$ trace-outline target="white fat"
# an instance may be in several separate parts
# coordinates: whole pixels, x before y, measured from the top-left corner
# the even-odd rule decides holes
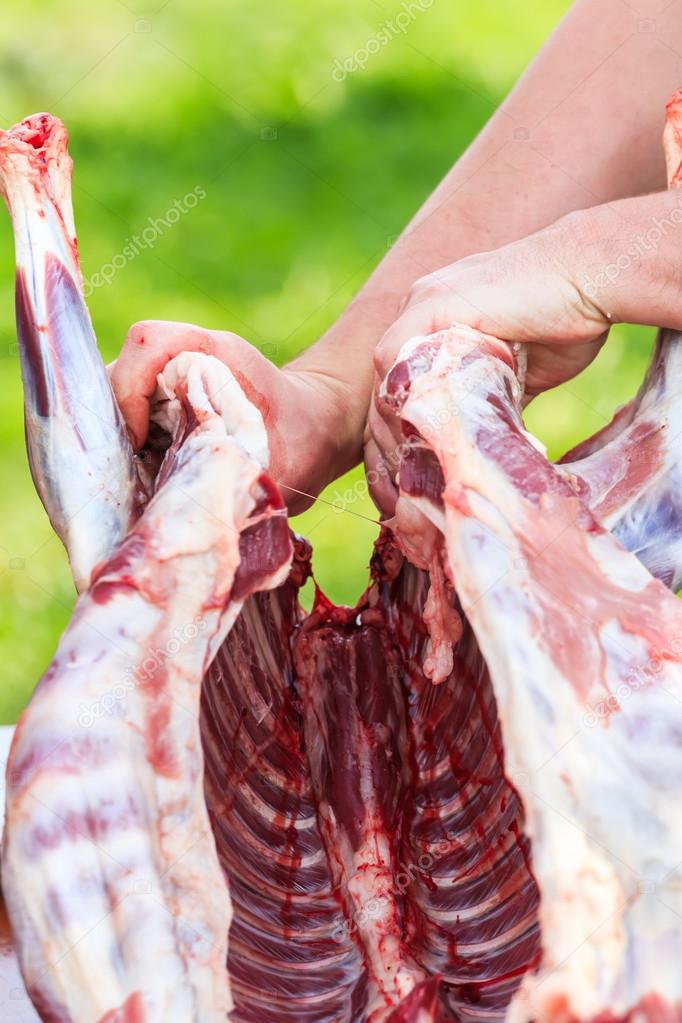
[[[175,390],[186,392],[199,423],[172,462],[171,475],[146,508],[124,557],[102,566],[95,593],[82,596],[55,657],[20,724],[10,761],[3,881],[27,981],[66,1007],[72,1023],[89,1023],[122,1006],[130,995],[141,993],[149,1023],[219,1023],[232,1007],[225,965],[231,907],[204,800],[199,714],[200,684],[211,655],[225,637],[242,605],[228,598],[239,562],[239,535],[254,507],[256,485],[268,456],[261,415],[249,405],[226,367],[208,356],[193,354],[176,357],[162,374],[163,424],[171,430],[181,422]],[[286,563],[269,580],[274,587],[286,577]]]
[[[225,430],[239,445],[243,451],[263,468],[267,468],[269,461],[267,436],[261,414],[257,408],[248,401],[231,371],[224,363],[212,356],[195,352],[183,352],[170,361],[159,375],[156,399],[157,406],[153,414],[154,421],[172,434],[181,410],[175,394],[179,381],[186,386],[191,403],[197,414],[209,417],[209,422],[217,414],[221,417]]]
[[[420,430],[437,453],[446,477],[446,541],[452,576],[491,674],[504,740],[506,774],[523,799],[534,872],[540,886],[543,963],[539,972],[526,975],[508,1016],[516,1023],[552,1016],[559,998],[567,1016],[588,1020],[605,1013],[626,1016],[652,991],[672,1006],[682,1001],[682,934],[679,923],[682,913],[682,767],[678,764],[682,727],[682,605],[609,535],[585,530],[589,515],[578,516],[579,498],[560,487],[537,505],[523,496],[523,485],[488,458],[477,440],[485,430],[493,450],[505,451],[507,424],[493,413],[487,398],[492,391],[514,416],[504,385],[519,399],[509,367],[498,360],[489,341],[457,327],[436,336],[441,343],[431,371],[413,380],[401,416]],[[616,613],[600,616],[600,584],[614,607],[620,590],[624,607],[641,600],[641,619],[660,631],[666,651],[661,657],[643,638],[624,628]],[[566,564],[594,579],[594,604],[586,598],[580,616],[571,609],[572,579]],[[546,471],[543,448],[523,432],[527,445],[519,451],[515,478],[522,481],[524,467]],[[422,341],[414,338],[400,356],[412,356]],[[581,638],[584,657],[571,656],[571,644]]]

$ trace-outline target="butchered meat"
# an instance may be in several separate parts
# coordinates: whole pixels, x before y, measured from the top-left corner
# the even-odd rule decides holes
[[[40,1018],[51,1023],[364,1023],[680,1021],[682,1012],[682,607],[672,592],[682,580],[680,513],[682,486],[674,425],[682,421],[682,350],[678,334],[662,331],[641,391],[608,428],[553,465],[521,420],[524,351],[462,326],[411,341],[403,348],[376,401],[403,424],[398,508],[375,542],[369,587],[354,608],[333,606],[318,590],[312,612],[303,612],[297,594],[311,573],[311,547],[289,530],[279,491],[268,475],[268,444],[262,420],[224,364],[199,353],[177,355],[159,376],[149,450],[133,457],[97,348],[82,291],[70,202],[70,164],[63,125],[43,113],[0,135],[0,180],[16,232],[18,322],[30,463],[37,490],[69,556],[80,598],[59,647],[19,724],[9,760],[2,880],[25,982]],[[679,183],[681,95],[670,101],[665,141],[670,181]]]

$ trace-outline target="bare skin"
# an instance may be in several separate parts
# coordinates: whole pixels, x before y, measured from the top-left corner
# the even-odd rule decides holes
[[[110,368],[111,382],[132,436],[135,447],[139,449],[145,442],[149,424],[150,401],[156,389],[157,375],[172,358],[182,351],[201,351],[219,358],[230,367],[248,397],[261,411],[268,432],[272,477],[280,486],[289,509],[295,513],[305,509],[316,494],[357,459],[344,426],[345,416],[351,413],[356,420],[363,413],[355,407],[359,399],[349,386],[321,369],[279,368],[238,335],[226,331],[210,330],[189,324],[163,321],[142,321],[131,327],[119,357]]]
[[[679,273],[682,217],[682,195],[676,189],[574,212],[535,234],[497,249],[461,260],[417,281],[410,290],[403,310],[374,351],[378,383],[385,377],[403,344],[411,338],[463,323],[512,342],[528,343],[528,369],[525,381],[525,401],[574,377],[590,363],[603,344],[613,323],[626,322],[682,328],[682,284]],[[391,423],[385,406],[380,414],[372,401],[366,431],[366,460],[377,482],[374,495],[383,512],[391,515],[396,495],[393,480],[397,466],[394,453],[400,438],[397,423]]]
[[[148,397],[157,374],[174,353],[198,344],[197,335],[250,383],[254,400],[265,412],[271,439],[273,472],[293,513],[309,503],[297,491],[313,494],[361,459],[364,439],[366,465],[380,470],[373,495],[384,513],[390,514],[394,498],[391,474],[395,436],[372,415],[365,431],[372,393],[404,339],[459,320],[511,340],[531,341],[528,383],[530,396],[574,376],[597,354],[611,323],[622,320],[682,327],[681,297],[670,268],[677,262],[675,233],[620,274],[612,289],[584,286],[653,224],[651,218],[668,213],[677,200],[671,193],[614,201],[665,187],[665,169],[659,152],[665,100],[680,85],[679,62],[682,51],[682,21],[678,2],[638,0],[637,9],[621,0],[578,0],[500,108],[422,207],[364,287],[326,334],[285,369],[276,369],[237,335],[160,322],[134,325],[111,375],[114,388],[137,444],[143,442],[148,426]],[[139,335],[153,336],[153,344],[139,344]]]

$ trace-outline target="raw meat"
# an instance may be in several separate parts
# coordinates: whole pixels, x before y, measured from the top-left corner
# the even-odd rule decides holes
[[[388,379],[386,395],[414,431],[412,444],[420,451],[419,435],[428,432],[428,457],[435,453],[444,484],[435,500],[432,487],[414,486],[398,500],[398,529],[413,529],[415,507],[443,534],[459,598],[488,668],[500,718],[505,774],[522,797],[532,852],[532,869],[541,893],[539,912],[542,955],[537,972],[528,972],[508,1011],[509,1020],[587,1020],[612,1018],[677,1019],[682,1005],[682,894],[679,871],[682,837],[677,822],[682,812],[682,758],[678,755],[682,727],[682,604],[596,521],[562,469],[551,466],[524,431],[518,410],[520,394],[509,349],[497,340],[457,327],[442,336],[413,340]],[[458,415],[445,428],[429,428],[434,410],[450,406],[459,401]],[[402,502],[411,507],[404,525]]]
[[[682,421],[682,349],[680,332],[664,329],[659,334],[646,378],[636,398],[620,411],[606,429],[565,456],[562,462],[586,485],[579,491],[601,523],[642,560],[651,573],[676,591],[682,584],[682,469],[677,452],[675,424]],[[668,102],[664,141],[668,177],[671,187],[679,187],[682,182],[682,89]]]
[[[158,419],[175,439],[158,474],[162,485],[113,557],[100,566],[23,718],[13,745],[8,786],[8,824],[3,863],[3,882],[11,917],[20,924],[22,963],[28,989],[45,1019],[101,1019],[107,1011],[163,1020],[224,1019],[230,1003],[225,964],[230,908],[204,801],[199,715],[200,683],[207,664],[237,616],[248,592],[282,583],[289,569],[290,542],[280,503],[261,474],[268,450],[264,428],[224,365],[209,357],[181,355],[167,365],[158,387],[169,399],[159,405]],[[257,555],[263,546],[270,553],[266,567]]]
[[[164,443],[134,463],[100,362],[79,288],[63,127],[41,114],[0,137],[0,173],[16,229],[31,240],[18,248],[18,309],[31,459],[36,484],[84,591],[55,658],[22,719],[10,758],[3,880],[26,983],[43,1020],[62,1023],[156,1023],[164,1020],[249,1023],[444,1023],[448,1020],[678,1020],[682,1014],[679,794],[681,607],[666,587],[680,578],[674,424],[680,383],[674,334],[663,334],[642,392],[606,431],[554,467],[520,423],[522,352],[463,327],[408,343],[387,380],[382,400],[400,415],[405,433],[397,514],[375,543],[371,585],[354,609],[334,607],[318,592],[309,616],[298,605],[298,590],[310,575],[310,548],[289,533],[278,493],[266,476],[267,445],[262,422],[225,367],[206,356],[184,354],[160,376],[154,417]],[[81,433],[77,365],[80,351],[98,382],[93,401],[108,429],[91,454]],[[88,496],[102,511],[72,526],[68,468],[79,445],[90,468]],[[679,96],[670,102],[667,146],[671,179],[676,181]],[[645,472],[634,458],[645,444]]]
[[[86,588],[92,567],[113,550],[129,528],[138,494],[130,445],[100,357],[82,291],[70,190],[71,166],[64,125],[44,113],[0,133],[0,188],[10,211],[14,230],[16,262],[16,317],[24,392],[27,447],[33,479],[55,530],[65,544],[78,590]]]

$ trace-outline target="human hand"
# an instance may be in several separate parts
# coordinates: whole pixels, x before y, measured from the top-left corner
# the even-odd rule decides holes
[[[269,474],[280,487],[290,513],[298,514],[312,503],[312,497],[346,468],[344,445],[344,408],[347,403],[343,384],[326,374],[306,369],[303,358],[297,361],[296,367],[280,369],[240,336],[226,331],[208,330],[189,324],[153,320],[137,323],[131,327],[119,357],[109,370],[114,392],[137,450],[144,445],[149,427],[150,403],[156,389],[157,376],[171,359],[183,351],[198,351],[215,356],[229,367],[247,396],[261,411],[268,434],[270,449]]]
[[[365,437],[365,463],[370,475],[373,498],[385,516],[393,513],[397,493],[394,481],[399,459],[398,447],[401,437],[399,425],[388,409],[377,403],[378,389],[404,343],[412,337],[430,334],[459,322],[509,341],[528,343],[525,394],[527,400],[574,377],[593,360],[605,340],[612,320],[602,304],[587,296],[580,284],[585,275],[577,270],[585,265],[583,213],[570,215],[545,230],[493,251],[470,256],[415,282],[399,316],[378,345],[375,356],[376,386]]]

